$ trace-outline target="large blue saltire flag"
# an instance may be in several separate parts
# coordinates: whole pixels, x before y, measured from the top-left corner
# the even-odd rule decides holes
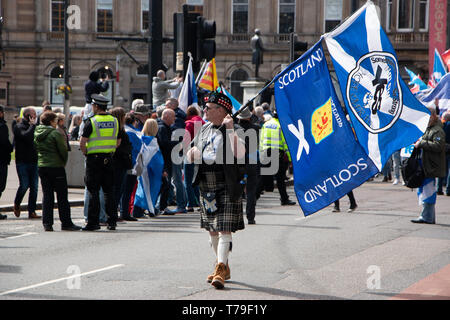
[[[437,85],[445,74],[447,73],[445,65],[437,49],[435,48],[434,58],[433,71],[432,75],[431,76],[431,82],[433,87],[436,87]]]
[[[411,92],[414,93],[419,92],[417,91],[423,90],[428,88],[427,86],[420,77],[420,76],[416,74],[407,68],[405,66],[405,69],[410,77],[410,83],[409,81],[408,85],[413,85],[413,88],[411,88]]]
[[[147,210],[152,213],[155,213],[155,207],[158,196],[159,195],[162,182],[162,177],[164,162],[163,157],[158,145],[156,137],[150,136],[142,136],[142,147],[137,157],[135,166],[134,167],[134,171],[138,177],[138,187],[137,187],[134,201],[134,205]]]
[[[378,171],[356,140],[350,125],[345,115],[332,84],[321,42],[319,42],[274,78],[276,108],[282,130],[292,158],[295,191],[300,205],[305,215],[311,215],[339,199],[377,173]]]
[[[422,136],[427,127],[429,118],[429,111],[413,95],[400,76],[397,57],[393,47],[381,26],[377,14],[375,5],[369,1],[337,28],[324,36],[339,81],[342,94],[359,142],[380,171],[393,152],[413,143]]]
[[[197,88],[196,87],[194,75],[192,67],[192,58],[190,58],[187,71],[181,91],[178,99],[179,103],[179,108],[185,112],[190,105],[198,106]]]
[[[444,74],[444,76],[435,88],[431,89],[429,92],[422,94],[417,95],[418,99],[427,105],[434,104],[436,99],[438,99],[439,107],[441,115],[448,110],[450,110],[450,73]]]

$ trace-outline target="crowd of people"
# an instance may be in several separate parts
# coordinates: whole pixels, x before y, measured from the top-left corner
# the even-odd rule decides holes
[[[109,230],[115,230],[119,221],[134,221],[147,216],[183,214],[200,210],[201,227],[209,231],[209,240],[216,257],[215,271],[206,280],[217,288],[222,288],[230,275],[228,256],[231,250],[232,233],[244,229],[244,211],[248,224],[255,224],[255,208],[260,195],[274,190],[275,182],[280,195],[280,205],[295,205],[286,191],[286,174],[290,168],[291,159],[275,109],[265,102],[251,110],[245,107],[236,117],[232,117],[233,109],[231,100],[224,94],[216,91],[207,95],[200,105],[191,105],[184,112],[179,106],[177,95],[182,78],[165,81],[165,72],[159,71],[155,80],[153,90],[157,93],[151,105],[146,105],[142,99],[134,99],[129,110],[119,107],[108,108],[109,100],[101,94],[108,89],[107,79],[101,79],[98,73],[92,72],[85,86],[86,104],[82,114],[73,116],[67,130],[65,115],[59,110],[54,110],[46,101],[39,117],[33,107],[23,109],[23,116],[12,122],[13,142],[9,139],[8,127],[4,119],[5,108],[0,107],[0,195],[4,191],[12,152],[15,149],[15,161],[19,184],[14,201],[14,216],[20,217],[23,198],[29,189],[27,210],[29,219],[42,219],[44,231],[53,231],[55,194],[62,231],[96,231],[103,225]],[[424,209],[419,218],[411,221],[417,223],[435,223],[435,212],[436,195],[445,194],[450,197],[450,111],[440,114],[431,106],[430,124],[423,137],[413,146],[421,152],[426,179],[419,191],[419,199]],[[135,167],[141,148],[141,137],[152,137],[156,140],[164,162],[156,205],[152,210],[139,207],[134,201],[139,182]],[[84,207],[85,227],[77,226],[72,222],[65,167],[67,163],[69,152],[82,152],[85,157],[85,196]],[[390,181],[393,169],[395,178],[393,185],[400,183],[400,149],[383,168],[384,182]],[[35,213],[39,178],[43,191],[42,218]],[[358,208],[353,192],[349,192],[350,206],[349,213]],[[262,172],[270,169],[275,158],[276,170],[269,174]],[[340,211],[339,200],[336,200],[333,212]],[[79,148],[74,147],[69,141],[79,141]],[[174,154],[181,157],[181,161],[174,161]],[[426,191],[432,187],[431,197]]]

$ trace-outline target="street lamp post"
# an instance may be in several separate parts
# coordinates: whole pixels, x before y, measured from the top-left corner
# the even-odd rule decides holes
[[[64,88],[65,86],[64,95],[64,113],[68,122],[69,118],[70,112],[70,97],[67,88],[69,84],[70,75],[69,58],[69,29],[67,25],[68,15],[67,11],[70,4],[68,0],[64,0],[64,57]]]

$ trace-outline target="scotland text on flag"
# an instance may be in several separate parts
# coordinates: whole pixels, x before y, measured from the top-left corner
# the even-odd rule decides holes
[[[338,78],[343,97],[359,142],[380,171],[393,152],[413,143],[422,136],[428,124],[429,112],[413,95],[400,76],[396,54],[387,36],[380,25],[375,6],[372,2],[368,1],[365,5],[335,30],[328,34],[324,35]]]
[[[285,139],[292,157],[294,180],[294,186],[298,201],[305,215],[309,215],[329,205],[363,183],[378,171],[362,148],[357,142],[343,111],[332,85],[321,43],[319,42],[300,58],[289,66],[275,78],[275,96],[277,112]]]

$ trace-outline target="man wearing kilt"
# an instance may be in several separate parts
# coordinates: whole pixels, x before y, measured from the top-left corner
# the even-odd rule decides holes
[[[230,269],[228,263],[228,256],[232,246],[232,233],[244,229],[242,197],[243,187],[241,183],[245,169],[245,145],[243,140],[239,138],[236,132],[240,127],[233,122],[231,101],[225,94],[213,92],[205,98],[206,106],[204,110],[207,122],[197,134],[191,144],[191,148],[187,153],[188,160],[196,164],[194,172],[193,184],[199,186],[201,207],[201,227],[209,231],[210,244],[217,258],[214,273],[206,278],[215,288],[222,289],[226,280],[230,279]]]

